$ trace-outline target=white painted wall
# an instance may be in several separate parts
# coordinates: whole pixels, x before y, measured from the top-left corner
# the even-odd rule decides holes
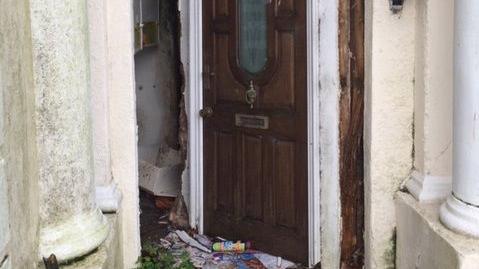
[[[401,183],[408,177],[413,164],[412,154],[413,150],[413,136],[414,89],[415,29],[415,0],[406,1],[402,12],[394,15],[389,9],[389,1],[379,0],[366,1],[365,42],[365,54],[366,58],[365,77],[365,135],[364,139],[365,151],[365,245],[365,268],[394,268],[395,258],[395,231],[396,221],[395,217],[394,196]]]
[[[95,182],[97,186],[106,186],[110,184],[112,179],[111,174],[110,146],[109,131],[109,106],[108,101],[110,86],[108,74],[109,63],[108,65],[107,14],[106,0],[87,0],[88,10],[89,32],[90,61],[91,101],[93,132],[94,172]]]
[[[430,201],[445,198],[449,193],[451,189],[452,157],[452,129],[453,55],[453,36],[454,0],[437,1],[433,0],[424,0],[416,1],[417,17],[416,21],[415,70],[414,113],[414,171],[411,178],[407,183],[408,190],[420,201]]]
[[[444,176],[450,176],[452,164],[452,103],[453,81],[453,38],[454,0],[444,0],[440,1],[430,0],[416,1],[417,11],[416,33],[415,98],[415,167],[427,175]]]
[[[111,155],[112,175],[123,194],[120,211],[122,252],[124,264],[124,268],[133,268],[137,258],[140,254],[139,217],[138,166],[136,110],[136,105],[134,71],[133,15],[133,5],[132,0],[126,1],[107,0],[107,26],[108,30],[107,41],[109,71],[108,74],[110,86],[109,99],[109,119],[110,125],[109,132]]]

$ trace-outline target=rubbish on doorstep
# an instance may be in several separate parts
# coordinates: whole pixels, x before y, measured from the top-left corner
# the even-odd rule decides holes
[[[194,234],[191,237],[187,232],[178,230],[173,230],[161,241],[161,245],[171,253],[179,261],[184,252],[187,252],[195,268],[212,269],[285,269],[298,268],[295,264],[282,258],[251,249],[247,249],[243,252],[210,252],[213,247],[213,243],[210,237],[204,235]]]
[[[183,195],[180,194],[176,199],[174,203],[173,207],[170,212],[169,219],[170,223],[173,227],[178,229],[185,230],[189,228],[189,218],[187,209],[186,204],[184,200]]]
[[[214,243],[212,247],[213,251],[218,252],[237,252],[237,253],[246,251],[246,250],[251,248],[251,243],[249,242],[243,242],[239,241],[235,243],[236,242],[230,241],[227,241],[223,242],[218,242]]]
[[[213,242],[210,239],[210,238],[205,235],[198,234],[194,234],[194,239],[198,241],[198,242],[204,246],[209,249],[212,249]]]
[[[189,245],[205,252],[209,253],[213,252],[208,248],[207,248],[191,237],[184,231],[180,230],[178,230],[175,232],[182,241]]]

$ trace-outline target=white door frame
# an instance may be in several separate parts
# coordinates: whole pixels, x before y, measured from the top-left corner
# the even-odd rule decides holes
[[[202,77],[203,57],[202,50],[203,46],[202,7],[202,0],[181,1],[185,8],[181,9],[183,21],[188,23],[184,25],[187,35],[182,42],[183,52],[187,54],[186,70],[186,76],[187,102],[186,107],[188,115],[188,159],[187,164],[189,180],[190,202],[190,225],[197,228],[199,232],[203,233],[203,122],[198,112],[203,106],[203,84]],[[307,71],[308,151],[308,202],[309,264],[313,265],[320,262],[321,235],[320,222],[320,175],[321,158],[320,145],[320,77],[319,65],[320,55],[320,24],[320,5],[318,0],[307,0]]]

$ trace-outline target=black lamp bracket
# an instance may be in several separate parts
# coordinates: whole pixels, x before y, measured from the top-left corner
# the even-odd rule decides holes
[[[390,4],[390,10],[394,13],[400,12],[403,8],[404,0],[389,0]]]

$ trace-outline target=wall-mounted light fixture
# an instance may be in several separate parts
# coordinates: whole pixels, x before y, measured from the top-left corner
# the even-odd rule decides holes
[[[389,0],[390,4],[390,10],[394,13],[396,13],[402,10],[403,8],[404,0]]]

